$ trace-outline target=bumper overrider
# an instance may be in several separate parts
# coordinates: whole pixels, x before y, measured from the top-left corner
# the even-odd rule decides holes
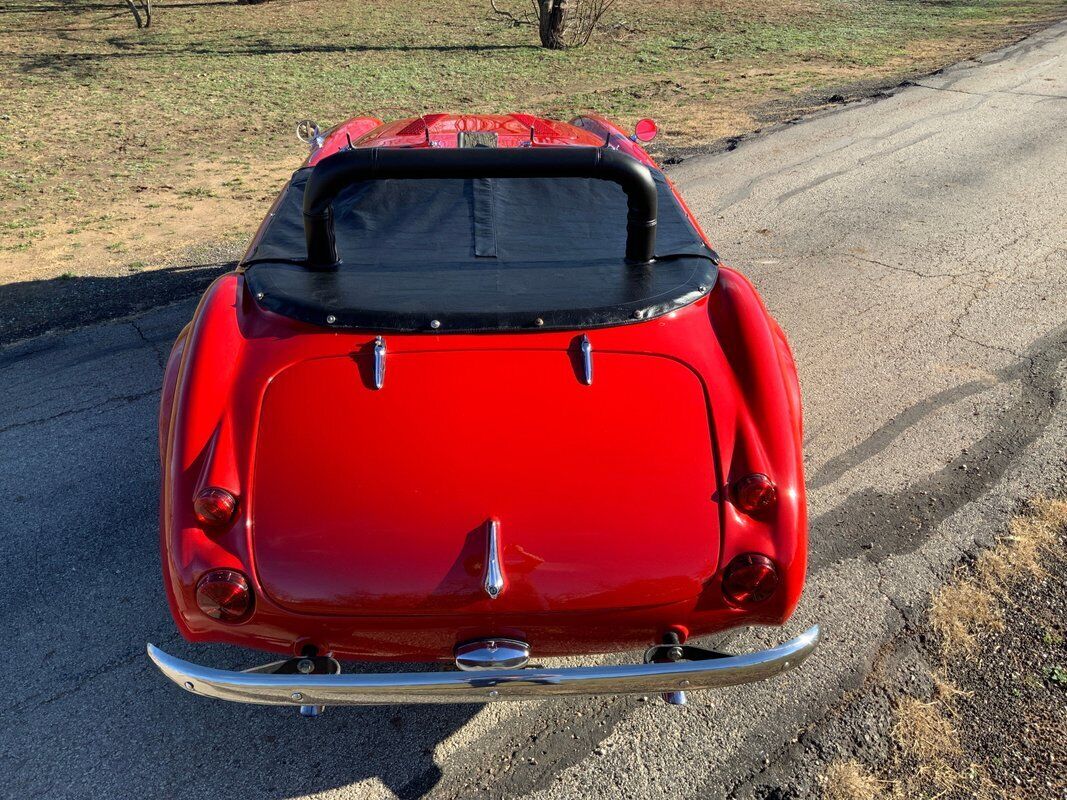
[[[648,694],[710,689],[759,681],[798,667],[814,650],[821,634],[815,625],[801,635],[782,644],[763,651],[739,655],[718,655],[708,660],[560,668],[485,669],[464,671],[339,674],[286,674],[228,671],[201,666],[172,656],[148,643],[148,656],[170,680],[194,694],[242,703],[297,706],[325,706],[424,703],[461,703],[527,700],[567,695]]]

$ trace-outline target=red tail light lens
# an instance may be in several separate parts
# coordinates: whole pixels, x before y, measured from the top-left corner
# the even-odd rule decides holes
[[[241,573],[234,570],[220,569],[205,574],[199,581],[196,591],[197,604],[202,612],[213,619],[231,623],[243,620],[252,612],[253,596],[246,577]]]
[[[749,553],[738,556],[731,561],[724,574],[722,585],[723,593],[730,602],[740,605],[749,606],[761,603],[771,597],[777,588],[779,580],[776,566],[770,558],[761,554]]]
[[[777,498],[777,491],[775,486],[768,476],[764,474],[757,473],[742,478],[735,485],[734,494],[736,503],[739,508],[747,513],[756,513],[768,510],[775,505]]]
[[[232,520],[236,511],[237,501],[236,497],[227,490],[216,487],[208,487],[198,492],[193,502],[195,518],[203,525],[207,527],[220,527],[229,524]]]

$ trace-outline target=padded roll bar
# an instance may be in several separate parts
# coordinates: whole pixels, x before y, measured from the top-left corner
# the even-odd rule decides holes
[[[355,182],[390,179],[579,177],[613,181],[624,190],[628,199],[626,260],[644,265],[654,259],[658,205],[657,187],[648,168],[629,156],[608,148],[580,146],[526,148],[418,148],[360,148],[339,152],[324,159],[315,166],[306,184],[303,208],[305,234],[309,266],[318,269],[332,268],[340,262],[333,225],[332,202],[343,189]]]

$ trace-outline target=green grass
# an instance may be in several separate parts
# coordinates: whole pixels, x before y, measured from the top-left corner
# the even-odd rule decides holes
[[[565,118],[590,108],[629,124],[642,115],[659,118],[666,146],[686,146],[753,128],[765,103],[868,79],[891,79],[938,66],[1009,40],[1038,21],[1067,16],[1067,0],[687,0],[619,0],[600,35],[586,48],[555,53],[540,49],[531,26],[512,27],[491,14],[487,0],[279,0],[256,6],[157,1],[152,28],[138,31],[121,2],[74,0],[41,6],[36,0],[9,0],[0,37],[0,214],[32,226],[57,217],[64,230],[87,228],[86,218],[119,203],[135,204],[165,226],[180,223],[163,214],[201,203],[233,202],[233,226],[243,226],[303,154],[292,130],[297,119],[310,116],[326,126],[358,114],[393,118],[431,111],[530,112]],[[24,243],[3,227],[0,247]],[[515,11],[525,9],[528,0],[510,0]]]
[[[1061,687],[1067,687],[1067,667],[1059,666],[1052,666],[1048,668],[1047,667],[1046,676],[1049,681]]]

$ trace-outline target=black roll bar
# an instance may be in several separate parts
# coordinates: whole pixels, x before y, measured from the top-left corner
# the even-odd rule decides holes
[[[360,181],[387,179],[577,177],[607,180],[619,184],[628,199],[626,260],[636,263],[649,263],[654,259],[658,202],[657,188],[649,169],[633,158],[608,148],[581,146],[527,148],[360,148],[339,152],[324,159],[314,167],[305,187],[303,211],[308,263],[311,268],[330,268],[340,263],[334,232],[332,202],[345,187]]]

